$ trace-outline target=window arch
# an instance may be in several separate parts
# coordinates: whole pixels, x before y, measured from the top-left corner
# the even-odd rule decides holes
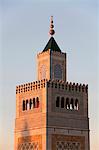
[[[32,109],[33,104],[32,99],[30,99],[29,108],[30,109]]]
[[[32,100],[32,98],[28,99],[22,101],[22,111],[28,110],[32,110],[34,108],[39,108],[40,103],[39,98],[40,97],[36,97],[35,99],[35,96]]]
[[[55,104],[57,108],[61,107],[59,108],[64,108],[68,110],[79,110],[79,102],[77,98],[73,99],[75,98],[72,98],[66,97],[66,99],[63,97],[57,96],[56,99]]]
[[[38,109],[39,105],[39,98],[37,96],[36,101],[36,106]]]
[[[35,108],[35,98],[33,98],[33,108]]]
[[[64,97],[62,97],[61,100],[61,108],[64,108]]]
[[[26,103],[26,110],[29,110],[29,103],[27,98]]]
[[[26,103],[25,105],[25,100],[23,100],[22,110],[25,111],[25,107]]]
[[[66,109],[70,109],[69,98],[66,98]]]
[[[56,107],[59,107],[60,99],[59,95],[56,99]]]
[[[72,97],[70,103],[70,108],[71,110],[74,109],[74,99]]]
[[[77,98],[75,101],[75,110],[78,110],[79,109],[78,100]]]

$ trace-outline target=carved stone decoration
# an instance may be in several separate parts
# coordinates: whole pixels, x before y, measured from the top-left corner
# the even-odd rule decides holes
[[[56,149],[59,150],[81,150],[81,144],[79,142],[75,142],[67,141],[69,142],[65,141],[66,142],[62,141],[58,141],[56,144]]]
[[[39,134],[38,136],[34,135],[35,136],[30,136],[22,137],[18,138],[18,145],[17,150],[42,150],[41,140],[41,136]]]
[[[57,63],[54,67],[54,75],[55,79],[62,80],[62,69],[60,65],[58,64]]]
[[[76,136],[62,135],[52,135],[52,150],[85,150],[85,137],[83,136]]]
[[[18,146],[18,150],[39,150],[39,146],[38,142],[27,142],[25,143],[20,143]]]

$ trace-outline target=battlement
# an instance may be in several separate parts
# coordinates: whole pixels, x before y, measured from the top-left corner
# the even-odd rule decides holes
[[[75,83],[69,82],[71,83],[67,82],[66,82],[59,80],[51,81],[51,80],[47,82],[48,87],[61,89],[65,89],[66,91],[70,91],[83,92],[88,93],[88,85]]]
[[[45,83],[48,81],[45,79],[42,80],[33,82],[24,84],[22,85],[16,86],[16,94],[20,93],[24,93],[30,91],[39,89],[44,88],[45,88]]]
[[[43,80],[33,82],[24,84],[22,85],[16,86],[16,94],[20,93],[24,93],[30,91],[39,89],[44,88],[45,88],[46,82],[47,84],[47,86],[52,88],[65,89],[66,91],[70,91],[83,92],[88,93],[88,85],[75,83],[70,82],[69,84],[69,82],[65,82],[61,80],[50,80],[48,81],[47,79],[43,79]]]

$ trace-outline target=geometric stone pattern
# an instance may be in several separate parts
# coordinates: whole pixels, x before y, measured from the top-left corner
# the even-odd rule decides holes
[[[65,135],[53,134],[52,137],[52,150],[85,150],[85,137],[83,136],[77,136]]]
[[[56,150],[81,150],[80,145],[80,143],[76,142],[68,142],[70,141],[66,142],[62,141],[57,141],[56,146]]]
[[[37,141],[37,143],[35,142],[25,142],[27,143],[22,143],[18,145],[18,150],[39,150],[39,145]]]
[[[18,138],[18,145],[17,150],[42,150],[41,136],[39,135],[33,135],[35,136],[30,136],[22,137]]]
[[[58,64],[57,63],[54,67],[54,73],[55,79],[57,79],[61,80],[62,78],[62,69],[60,65]]]

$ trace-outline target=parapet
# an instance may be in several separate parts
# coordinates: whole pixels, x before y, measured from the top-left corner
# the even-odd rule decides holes
[[[20,93],[24,93],[30,91],[39,89],[44,88],[45,88],[45,85],[47,81],[48,80],[44,79],[42,80],[33,82],[24,84],[22,85],[16,86],[16,94]]]
[[[72,91],[79,92],[83,92],[88,93],[88,85],[75,83],[70,82],[70,83],[62,81],[63,80],[52,80],[54,81],[50,80],[47,82],[47,86],[53,88],[63,89],[67,91]]]
[[[43,80],[33,82],[24,84],[22,85],[16,86],[16,94],[20,93],[24,93],[26,92],[35,90],[45,88],[45,86],[47,83],[47,87],[50,88],[54,88],[63,89],[67,91],[71,91],[82,92],[88,93],[88,85],[75,83],[70,82],[69,84],[69,82],[65,82],[61,80],[50,80],[48,81],[47,79],[43,79]]]

